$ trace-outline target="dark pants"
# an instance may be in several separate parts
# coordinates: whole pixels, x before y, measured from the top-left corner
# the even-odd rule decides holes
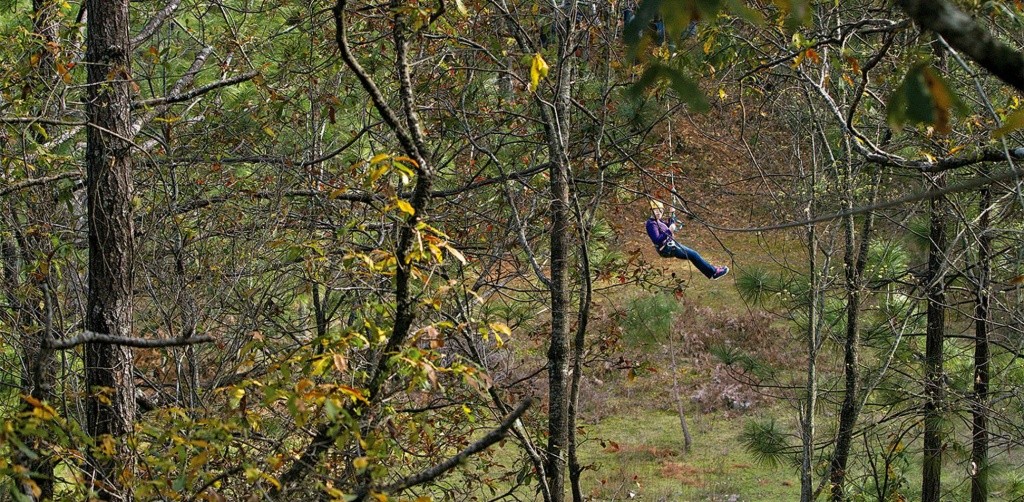
[[[716,268],[709,263],[696,251],[678,243],[673,240],[671,240],[657,252],[662,256],[688,260],[704,275],[709,279],[717,272]]]

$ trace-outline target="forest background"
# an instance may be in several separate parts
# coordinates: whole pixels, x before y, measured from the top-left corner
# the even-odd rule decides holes
[[[1024,282],[1021,179],[1024,5],[1018,1],[773,1],[649,0],[644,2],[476,0],[360,2],[254,1],[2,1],[0,252],[3,270],[0,316],[0,498],[15,500],[607,500],[639,497],[654,500],[1010,500],[1024,497],[1020,468],[1024,421],[1021,286]],[[734,270],[725,281],[707,283],[683,262],[660,260],[641,232],[650,197],[667,203],[687,224],[684,241]]]

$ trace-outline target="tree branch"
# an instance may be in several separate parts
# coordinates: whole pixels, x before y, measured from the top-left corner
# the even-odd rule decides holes
[[[51,350],[64,350],[88,343],[96,343],[125,346],[140,348],[155,348],[190,345],[215,341],[214,337],[208,335],[196,336],[187,338],[149,339],[118,336],[87,331],[71,338],[57,340],[53,339],[44,339],[44,347]]]
[[[862,214],[877,210],[886,209],[908,203],[940,197],[952,193],[971,191],[991,184],[1000,183],[1012,180],[1018,182],[1024,179],[1024,170],[1010,169],[1000,173],[974,177],[962,183],[949,185],[944,188],[915,193],[887,201],[854,208],[850,210],[824,215],[800,221],[789,222],[761,227],[749,227],[741,228],[720,226],[706,222],[702,222],[706,226],[717,230],[740,233],[763,232],[791,228],[838,219],[846,216]]]
[[[182,0],[171,0],[166,6],[153,16],[144,28],[136,36],[131,39],[130,43],[131,47],[136,48],[143,42],[152,36],[163,23],[176,11]]]
[[[153,106],[165,104],[172,104],[189,100],[216,89],[232,85],[252,79],[260,73],[254,70],[236,76],[208,84],[184,93],[178,93],[163,97],[134,102],[132,105],[133,109],[149,106]]]
[[[9,116],[5,117],[0,117],[0,123],[7,124],[40,124],[60,126],[82,126],[86,125],[86,121],[73,121],[42,117],[22,117]]]
[[[1024,54],[1017,50],[995,39],[990,32],[945,0],[898,0],[898,5],[923,28],[939,34],[953,47],[1006,83],[1024,94]]]
[[[35,186],[46,184],[64,179],[78,179],[83,175],[78,172],[66,172],[46,177],[30,179],[9,185],[0,189],[0,198],[14,192]]]
[[[332,10],[336,24],[335,38],[343,60],[348,68],[354,73],[363,88],[370,96],[375,108],[385,122],[394,132],[406,152],[413,156],[418,151],[416,144],[409,132],[407,131],[386,101],[376,84],[353,55],[348,43],[345,10],[348,0],[339,0]],[[421,165],[416,167],[421,170]]]

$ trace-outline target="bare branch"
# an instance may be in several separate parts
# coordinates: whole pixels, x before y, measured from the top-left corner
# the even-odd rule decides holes
[[[175,94],[159,98],[153,98],[146,100],[133,103],[133,108],[138,108],[148,106],[154,106],[164,104],[172,104],[187,101],[213,90],[250,80],[260,73],[254,70],[229,78],[214,82],[192,90],[188,92]]]
[[[51,118],[39,117],[15,117],[9,116],[7,117],[0,117],[0,123],[9,124],[39,124],[63,126],[82,126],[86,124],[86,121],[71,121]]]
[[[203,66],[208,56],[213,51],[213,47],[207,46],[198,54],[189,69],[174,85],[169,94],[173,96],[178,94],[193,83],[196,76]],[[169,108],[170,104],[165,101],[149,111],[135,122],[132,127],[133,136],[139,132],[142,127],[164,112]],[[133,103],[132,109],[136,108]]]
[[[127,337],[104,334],[89,331],[85,331],[75,337],[57,340],[51,339],[44,339],[44,347],[51,350],[64,350],[88,343],[95,343],[125,346],[140,348],[154,348],[190,345],[215,341],[214,337],[207,335],[197,336],[186,338],[150,339]]]
[[[414,140],[390,107],[376,84],[353,55],[348,44],[345,10],[348,0],[339,0],[333,9],[333,13],[336,25],[335,38],[343,60],[348,68],[354,73],[363,88],[370,96],[375,108],[386,123],[396,135],[404,150],[412,156],[417,156],[418,149]]]
[[[14,192],[35,186],[42,185],[57,181],[64,179],[78,179],[83,175],[78,172],[67,172],[45,177],[25,180],[2,188],[0,188],[0,198]]]
[[[166,6],[153,16],[144,28],[136,36],[131,39],[130,43],[133,48],[137,47],[146,40],[151,37],[164,22],[176,11],[182,0],[170,0]]]

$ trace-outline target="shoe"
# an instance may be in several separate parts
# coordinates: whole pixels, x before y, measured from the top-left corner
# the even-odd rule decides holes
[[[724,266],[719,266],[714,273],[711,278],[712,280],[716,280],[724,276],[729,272],[729,268]]]

